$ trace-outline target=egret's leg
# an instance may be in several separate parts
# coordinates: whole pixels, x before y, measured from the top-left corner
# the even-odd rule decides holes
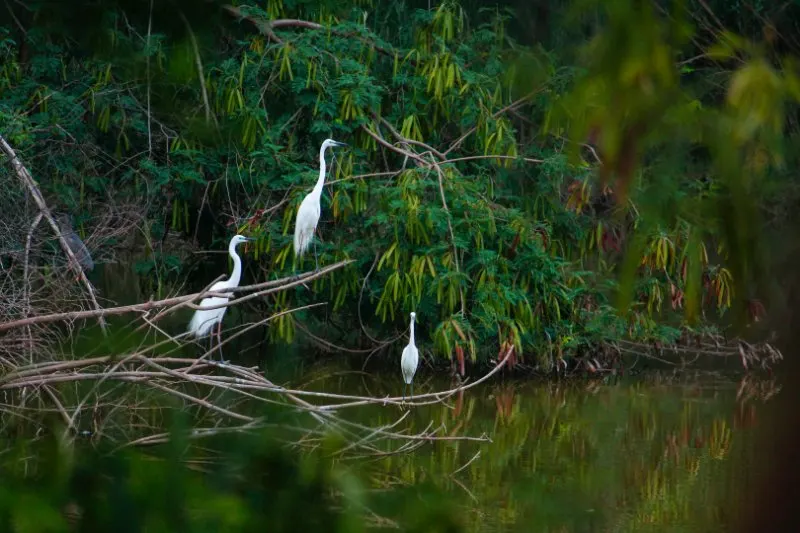
[[[410,385],[411,389],[411,399],[413,399],[413,380]]]
[[[213,359],[213,354],[215,350],[215,343],[217,343],[217,326],[215,323],[211,330],[210,338],[211,340],[209,348],[210,352],[209,353],[211,359]]]
[[[217,335],[219,354],[220,358],[220,362],[224,362],[223,353],[222,355],[221,338],[221,327],[222,323],[221,320],[218,324],[218,331]]]
[[[317,251],[316,239],[312,234],[312,238],[314,243],[315,264],[316,268],[315,267],[315,271],[318,271],[319,269]]]
[[[403,395],[403,401],[405,401],[405,396],[407,384],[406,384],[404,380]]]

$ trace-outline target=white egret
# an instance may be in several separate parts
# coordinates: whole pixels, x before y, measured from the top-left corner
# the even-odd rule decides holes
[[[339,142],[332,139],[325,139],[321,146],[319,155],[320,163],[320,168],[318,181],[310,193],[303,199],[297,212],[294,237],[294,251],[297,258],[301,257],[311,243],[321,214],[321,206],[320,201],[326,174],[325,150],[330,147],[347,146],[346,143]],[[314,242],[315,266],[319,269],[316,248],[316,242]]]
[[[221,336],[221,330],[222,320],[228,306],[211,309],[197,309],[189,325],[188,332],[190,337],[202,338],[206,335],[216,326],[221,359],[222,361]],[[229,254],[233,261],[233,269],[229,278],[215,283],[210,287],[209,291],[219,291],[225,289],[237,287],[240,283],[242,267],[241,259],[236,252],[236,246],[241,243],[253,240],[241,235],[235,235],[231,240],[228,248]],[[213,296],[204,298],[200,303],[199,307],[213,306],[229,302],[230,297],[219,297]],[[211,337],[213,345],[213,332]]]
[[[405,400],[406,386],[411,385],[411,396],[413,399],[413,378],[417,369],[418,363],[418,350],[415,344],[414,328],[416,313],[411,311],[410,316],[410,337],[408,345],[403,349],[401,360],[401,369],[404,381],[403,400]]]

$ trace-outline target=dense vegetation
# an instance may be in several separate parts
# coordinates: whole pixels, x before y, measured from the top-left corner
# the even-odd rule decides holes
[[[271,0],[252,2],[118,0],[114,2],[34,0],[4,3],[0,25],[0,132],[37,180],[51,209],[71,213],[99,262],[120,261],[110,275],[135,270],[142,278],[138,300],[202,288],[227,265],[195,251],[223,248],[235,231],[258,239],[245,251],[246,281],[282,278],[313,264],[295,264],[291,240],[296,209],[316,178],[318,146],[327,136],[351,144],[334,152],[320,223],[320,264],[352,259],[348,266],[303,287],[241,306],[259,318],[323,301],[328,306],[280,316],[267,324],[275,343],[326,342],[363,353],[393,345],[411,310],[418,312],[418,345],[442,359],[489,361],[513,344],[517,359],[547,372],[563,363],[590,370],[613,365],[619,352],[679,346],[746,358],[742,347],[724,347],[719,332],[756,337],[765,315],[782,305],[766,267],[791,255],[792,208],[800,197],[793,174],[798,162],[798,6],[743,2],[527,1]],[[747,446],[733,445],[737,421],[756,417],[753,409],[704,425],[698,403],[666,401],[650,408],[635,389],[627,397],[568,401],[560,390],[537,389],[524,407],[512,384],[500,384],[486,397],[407,411],[410,429],[439,419],[448,439],[424,468],[393,446],[377,451],[370,481],[331,459],[354,445],[314,433],[308,455],[273,446],[286,415],[305,432],[309,413],[285,405],[261,419],[273,424],[265,434],[241,436],[256,420],[236,411],[242,426],[228,426],[230,412],[208,403],[192,412],[219,435],[191,448],[183,431],[149,455],[119,450],[169,425],[166,413],[184,410],[209,390],[193,382],[160,392],[102,378],[71,383],[55,361],[42,387],[27,379],[42,374],[49,328],[19,330],[0,336],[0,387],[3,391],[0,526],[9,531],[65,531],[69,514],[82,532],[101,529],[214,531],[301,527],[352,532],[396,520],[407,530],[481,530],[483,509],[466,487],[468,519],[437,497],[468,473],[504,524],[527,527],[523,496],[537,502],[537,518],[556,528],[577,522],[576,510],[613,506],[621,512],[595,518],[620,530],[683,526],[690,503],[699,502],[709,528],[724,523],[731,501],[721,465],[730,452],[751,461]],[[4,157],[0,169],[0,316],[2,321],[80,307],[85,298],[19,179]],[[496,404],[498,414],[473,424],[496,440],[490,450],[458,441],[481,401]],[[114,341],[73,345],[74,356],[116,365]],[[399,499],[395,476],[408,486],[428,479],[437,488],[426,501],[416,489]],[[523,464],[536,474],[532,487],[509,486],[506,476]],[[681,412],[675,422],[659,427],[654,413]],[[399,422],[368,401],[385,429]],[[541,515],[558,507],[556,500],[568,502],[564,520]],[[352,442],[370,442],[374,428],[361,425]],[[606,458],[619,449],[625,460],[608,470]],[[120,344],[144,344],[129,328]],[[619,476],[624,488],[610,496],[605,489]],[[597,478],[586,477],[588,460],[595,460]],[[165,367],[158,385],[176,376]],[[21,438],[35,425],[36,439]],[[92,376],[92,361],[79,370]]]
[[[756,319],[764,312],[755,264],[748,261],[758,246],[755,193],[772,192],[760,184],[790,163],[777,149],[784,142],[783,101],[799,96],[792,63],[773,64],[790,45],[773,25],[773,48],[762,49],[726,32],[695,32],[690,21],[705,23],[705,12],[622,2],[586,6],[577,14],[557,2],[546,7],[549,22],[563,24],[533,43],[507,8],[442,2],[430,9],[403,2],[297,2],[270,0],[264,5],[109,3],[32,2],[0,26],[0,113],[6,137],[31,168],[52,205],[74,213],[85,230],[95,228],[100,211],[133,206],[143,216],[136,266],[161,294],[182,281],[195,262],[186,243],[221,248],[235,228],[259,240],[247,253],[247,280],[281,277],[294,270],[291,241],[295,210],[315,179],[319,142],[328,136],[348,142],[353,148],[338,152],[323,202],[321,263],[354,258],[348,269],[316,282],[312,290],[280,295],[262,305],[271,312],[322,299],[329,301],[322,337],[354,347],[404,324],[408,311],[415,309],[434,353],[442,357],[489,358],[508,342],[524,357],[535,354],[545,370],[562,358],[603,353],[605,343],[621,340],[676,343],[684,332],[702,333],[738,301]],[[271,339],[292,342],[297,319],[313,328],[320,316],[285,315],[272,323]],[[7,218],[23,217],[20,192],[3,198]],[[564,43],[589,38],[602,19],[609,25],[581,51]],[[23,236],[4,235],[6,253],[24,248]],[[3,187],[21,191],[6,164]],[[762,10],[745,17],[750,22],[769,14]],[[723,59],[739,60],[727,71]],[[727,8],[719,16],[738,17]]]

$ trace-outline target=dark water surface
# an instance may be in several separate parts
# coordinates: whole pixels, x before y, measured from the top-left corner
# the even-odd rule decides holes
[[[764,400],[776,392],[776,383],[752,378],[733,378],[707,373],[675,378],[646,375],[610,383],[577,379],[562,383],[513,380],[499,377],[460,394],[443,404],[415,408],[400,428],[419,433],[430,424],[444,427],[443,435],[489,436],[492,443],[449,441],[429,443],[413,452],[372,460],[374,487],[389,488],[429,481],[447,490],[462,504],[469,531],[722,531],[737,520],[737,502],[747,495],[749,479],[759,462],[755,447]],[[303,376],[294,380],[295,387],[346,394],[363,394],[377,397],[400,394],[401,380],[385,371],[380,374],[349,371],[329,359],[303,371]],[[375,405],[343,410],[345,418],[373,426],[390,424],[402,414],[398,408]],[[448,379],[431,379],[422,368],[416,390],[420,393],[451,389]]]

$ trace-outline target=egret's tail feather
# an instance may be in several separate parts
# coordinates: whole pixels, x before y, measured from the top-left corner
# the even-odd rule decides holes
[[[200,337],[200,331],[202,326],[205,319],[200,313],[196,313],[193,317],[188,326],[187,331],[190,337]]]
[[[308,249],[310,245],[312,240],[313,232],[305,232],[301,230],[296,230],[294,238],[294,251],[296,256],[298,257],[302,256],[304,252]]]
[[[201,338],[206,336],[221,318],[218,314],[214,314],[213,310],[209,311],[205,310],[197,310],[189,324],[188,329],[189,335],[197,338]],[[221,302],[208,302],[204,305],[213,305]],[[205,302],[201,302],[201,307]]]

